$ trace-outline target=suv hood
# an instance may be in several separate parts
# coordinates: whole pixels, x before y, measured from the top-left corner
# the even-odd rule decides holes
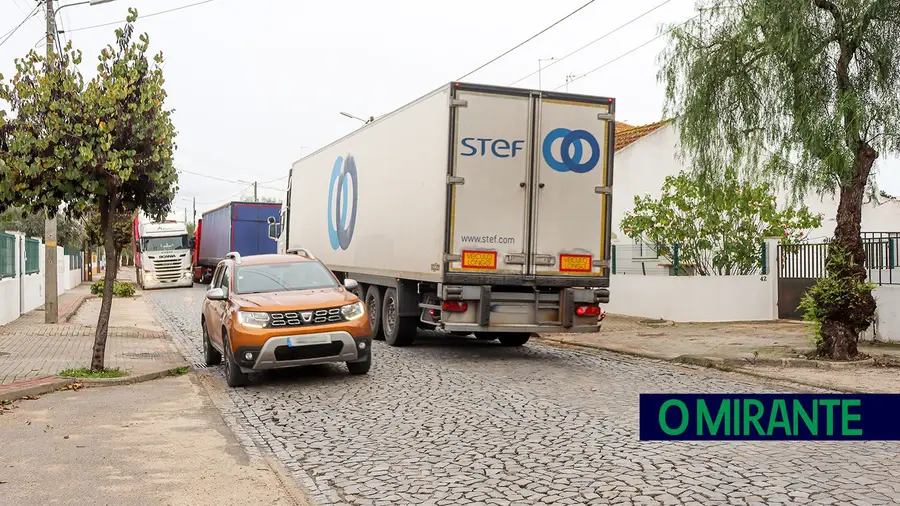
[[[359,301],[358,297],[342,287],[293,291],[274,292],[254,294],[233,294],[233,300],[243,309],[269,312],[274,311],[296,310],[326,308],[341,306]]]

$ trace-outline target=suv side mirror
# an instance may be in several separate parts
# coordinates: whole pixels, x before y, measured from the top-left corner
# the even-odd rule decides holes
[[[227,299],[227,295],[222,287],[214,288],[207,291],[206,294],[207,299],[214,301],[221,301]]]
[[[356,291],[359,287],[359,285],[357,281],[353,279],[348,278],[344,280],[344,285],[347,290],[352,292]]]

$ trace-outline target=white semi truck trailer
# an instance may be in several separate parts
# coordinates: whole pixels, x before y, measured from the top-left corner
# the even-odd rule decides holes
[[[598,332],[601,304],[609,301],[610,249],[615,103],[612,98],[514,89],[454,82],[442,87],[293,163],[280,226],[270,222],[270,236],[277,239],[279,252],[310,251],[342,279],[355,279],[367,307],[374,333],[396,347],[412,343],[417,327],[443,330],[522,346],[533,333]]]

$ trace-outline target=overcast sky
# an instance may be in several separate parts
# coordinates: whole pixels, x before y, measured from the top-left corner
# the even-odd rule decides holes
[[[178,131],[176,162],[178,169],[229,180],[260,181],[260,195],[282,197],[291,162],[359,127],[360,123],[340,115],[340,110],[362,117],[383,115],[467,73],[587,2],[583,0],[460,0],[444,3],[398,0],[355,0],[316,2],[301,0],[212,0],[201,4],[138,20],[137,30],[149,32],[153,51],[164,51],[166,86]],[[567,74],[580,76],[655,38],[661,23],[683,21],[693,16],[693,0],[638,0],[630,2],[596,0],[577,14],[506,57],[465,79],[471,82],[507,85],[537,71],[540,59],[561,58],[629,20],[665,3],[633,24],[557,63],[545,61],[541,77],[543,89],[565,88]],[[663,37],[568,85],[569,91],[617,98],[617,119],[634,125],[661,120],[663,93],[656,81],[656,58],[666,41]],[[117,0],[100,6],[74,6],[61,11],[58,19],[65,34],[86,56],[80,68],[87,78],[93,76],[98,50],[114,40],[114,26],[79,29],[125,19],[129,5],[145,15],[193,4],[200,0]],[[196,197],[198,213],[241,195],[247,184],[227,182],[183,172],[175,207],[180,214]],[[42,13],[27,22],[0,50],[0,72],[8,79],[14,73],[14,58],[43,43],[44,19]],[[34,7],[34,0],[0,0],[0,36],[16,26]],[[900,163],[881,163],[879,185],[890,194],[900,194]],[[537,88],[537,73],[515,85]]]

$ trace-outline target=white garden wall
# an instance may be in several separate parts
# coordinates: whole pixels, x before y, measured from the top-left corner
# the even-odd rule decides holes
[[[42,242],[39,247],[39,265],[40,271],[36,273],[24,274],[25,266],[25,255],[23,251],[23,245],[24,235],[13,233],[15,237],[15,245],[16,277],[0,279],[0,325],[6,324],[16,319],[22,314],[42,306],[44,302],[45,277],[44,275],[45,249]],[[66,255],[63,248],[57,248],[57,270],[58,290],[60,294],[81,284],[82,270],[78,269],[70,270],[70,257]]]
[[[715,322],[777,320],[777,309],[772,277],[762,276],[665,276],[612,275],[610,286],[610,303],[603,305],[608,313],[639,317],[656,318],[680,322]]]
[[[876,288],[874,294],[877,304],[877,310],[875,330],[875,339],[879,341],[900,342],[900,285],[884,285]]]

